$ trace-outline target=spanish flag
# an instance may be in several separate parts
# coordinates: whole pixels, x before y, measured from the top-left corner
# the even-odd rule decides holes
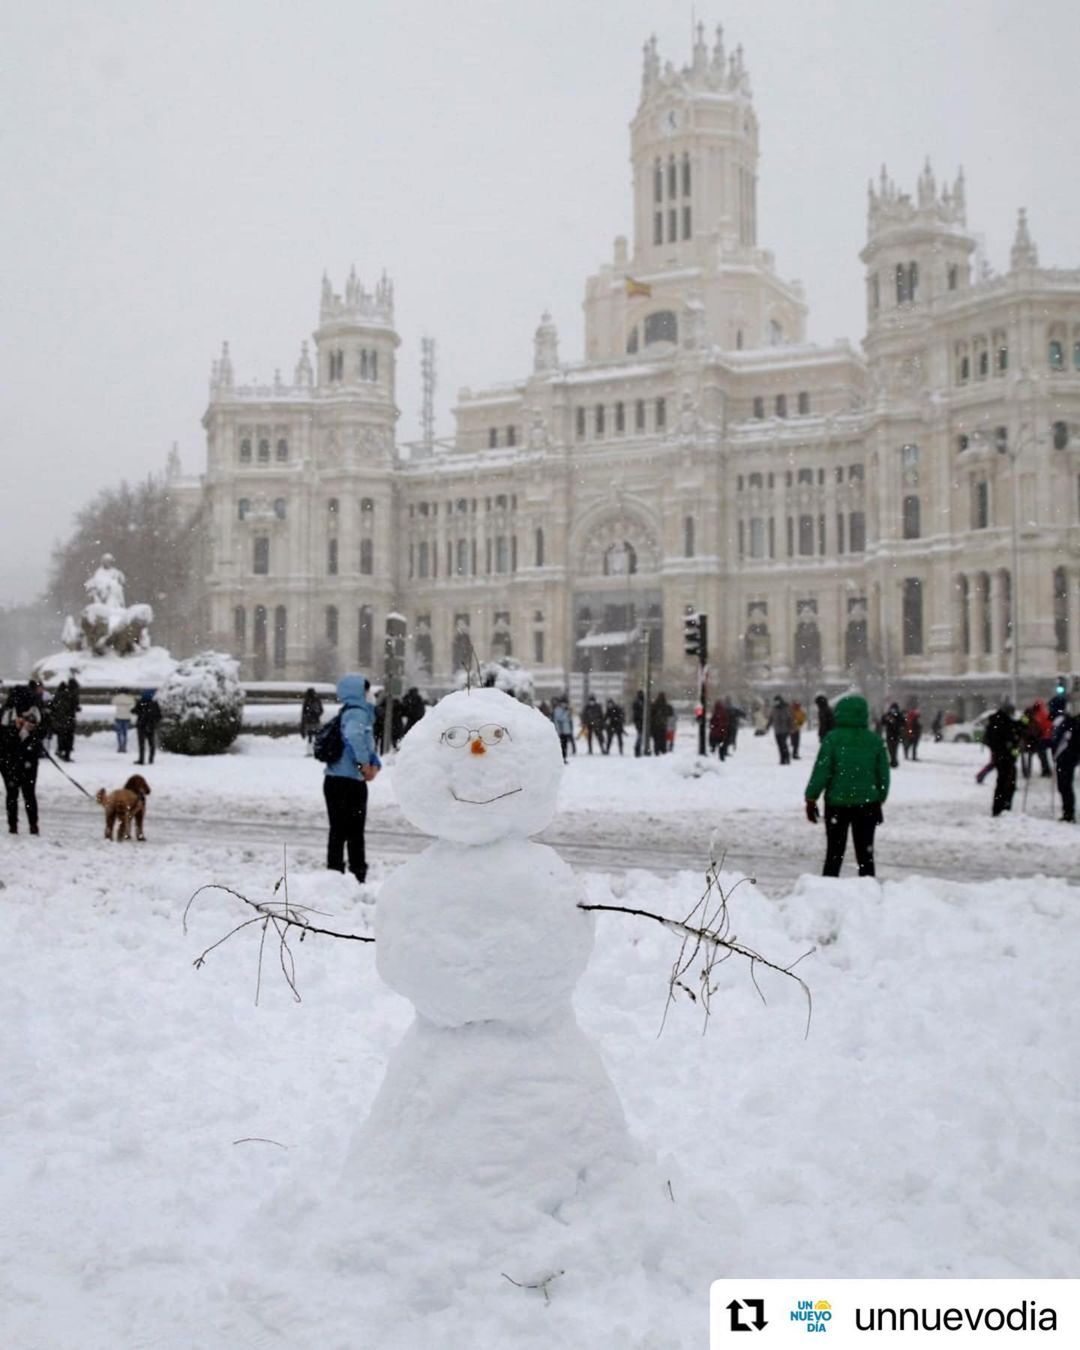
[[[637,281],[630,277],[625,278],[626,295],[631,298],[636,297],[651,297],[652,293],[652,289],[650,285]]]

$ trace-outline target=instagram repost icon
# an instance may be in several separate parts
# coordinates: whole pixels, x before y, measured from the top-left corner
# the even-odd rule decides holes
[[[804,1324],[807,1333],[824,1333],[828,1331],[832,1316],[832,1308],[828,1300],[799,1299],[789,1315],[791,1322]]]

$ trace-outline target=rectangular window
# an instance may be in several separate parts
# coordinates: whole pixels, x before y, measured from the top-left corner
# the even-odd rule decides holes
[[[509,446],[516,446],[516,426],[511,425],[506,428],[506,444]]]
[[[810,468],[802,468],[798,470],[797,482],[801,484],[813,484],[813,470]]]
[[[661,245],[663,242],[663,217],[662,212],[654,212],[654,224],[653,239],[654,245]]]
[[[864,466],[861,464],[854,464],[849,466],[848,475],[849,481],[856,482],[862,482],[864,479]]]
[[[763,518],[754,517],[750,519],[749,527],[750,558],[755,559],[762,559],[765,555],[765,527]]]
[[[843,555],[845,551],[844,534],[844,516],[842,512],[838,512],[836,518],[836,528],[837,550],[838,555]]]
[[[903,539],[919,539],[921,531],[921,523],[920,516],[921,512],[920,499],[917,495],[909,494],[904,497],[903,504]]]
[[[753,417],[756,419],[764,419],[764,401],[763,397],[754,397],[753,402]]]
[[[738,522],[738,554],[741,561],[745,555],[745,526],[744,521],[740,519]]]
[[[360,571],[362,575],[373,575],[373,540],[369,538],[363,538],[360,543]]]
[[[576,436],[578,440],[584,439],[586,432],[586,413],[584,407],[578,407],[575,414],[576,428]]]
[[[505,536],[497,536],[495,542],[495,571],[498,573],[504,573],[508,571],[508,558],[507,541]]]
[[[621,434],[625,432],[625,406],[623,402],[617,402],[614,407],[615,425],[615,429],[616,433]]]
[[[786,533],[787,557],[790,558],[794,556],[794,518],[789,515],[786,519]]]
[[[691,166],[689,154],[684,154],[682,162],[682,191],[684,196],[690,195],[691,191]]]
[[[850,553],[865,553],[865,514],[859,510],[850,513],[849,518],[848,542]]]
[[[418,554],[418,574],[420,578],[427,578],[429,571],[429,546],[427,541],[421,541],[419,545]]]
[[[677,224],[678,214],[676,208],[671,208],[668,214],[668,242],[676,242],[678,237],[677,230]]]
[[[812,516],[804,514],[799,517],[799,556],[813,556],[814,548],[814,522]]]
[[[337,537],[332,537],[327,542],[327,569],[328,575],[337,575],[339,568],[339,546]]]
[[[998,373],[1002,374],[1006,372],[1008,368],[1008,349],[1007,345],[1003,344],[997,348],[996,359],[996,368]]]
[[[270,541],[268,536],[256,536],[253,541],[253,572],[257,575],[269,575],[269,559]]]
[[[984,529],[989,527],[990,521],[990,488],[989,481],[984,478],[973,480],[972,491],[972,529]]]
[[[488,448],[497,448],[499,442],[498,429],[493,427],[489,428],[488,437]]]
[[[787,403],[785,394],[777,394],[775,400],[775,414],[777,418],[787,418]]]
[[[456,574],[459,576],[466,576],[468,568],[468,541],[465,539],[458,539],[456,546]]]
[[[543,630],[534,630],[533,635],[534,663],[538,665],[542,665],[544,661],[544,634]]]
[[[775,558],[776,554],[775,543],[775,518],[771,516],[768,519],[768,555],[771,560]]]
[[[826,552],[826,519],[824,514],[819,514],[818,519],[818,552],[820,556],[824,556]]]
[[[325,636],[327,644],[333,647],[338,645],[339,637],[338,610],[336,606],[328,606],[325,611]]]
[[[662,430],[666,425],[666,401],[664,397],[658,397],[655,403],[655,424],[657,430]]]
[[[902,618],[904,655],[923,655],[923,623],[922,582],[916,578],[906,578],[903,585],[903,611]]]
[[[599,438],[605,434],[605,408],[603,404],[597,404],[595,408],[595,433]]]
[[[639,431],[644,431],[646,426],[646,410],[644,400],[638,399],[635,404],[635,430]]]
[[[691,237],[691,207],[688,205],[683,205],[682,212],[683,240],[689,240]]]
[[[358,632],[357,655],[358,663],[363,667],[370,667],[372,663],[373,647],[373,612],[370,606],[360,606],[358,613]]]
[[[810,411],[810,398],[809,393],[805,391],[798,392],[798,413],[801,415],[808,415]]]

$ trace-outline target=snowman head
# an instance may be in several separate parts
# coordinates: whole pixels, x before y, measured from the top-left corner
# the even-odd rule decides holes
[[[553,817],[559,779],[563,766],[558,737],[551,722],[539,712],[492,687],[452,693],[435,705],[403,738],[393,773],[396,795],[405,817],[422,832],[459,843],[482,844],[506,837],[527,837],[542,830]]]

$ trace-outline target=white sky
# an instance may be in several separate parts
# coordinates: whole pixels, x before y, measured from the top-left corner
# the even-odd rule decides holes
[[[51,545],[69,531],[73,512],[102,486],[158,469],[176,439],[187,472],[203,469],[202,418],[211,358],[229,338],[238,380],[290,378],[301,340],[314,329],[323,268],[340,290],[351,262],[369,284],[385,266],[396,286],[402,439],[419,435],[419,338],[427,331],[439,344],[438,432],[448,434],[456,389],[524,373],[540,311],[553,310],[564,360],[580,357],[583,278],[609,257],[614,235],[631,230],[628,124],[638,101],[642,41],[655,30],[663,59],[689,60],[691,5],[663,0],[307,0],[51,3],[0,6],[3,213],[0,222],[2,297],[0,603],[31,598],[43,588]],[[1072,0],[737,0],[712,9],[698,0],[696,16],[744,47],[761,127],[759,243],[775,251],[779,273],[806,282],[812,339],[861,338],[866,181],[885,161],[901,188],[910,191],[927,152],[939,179],[966,167],[969,226],[985,235],[990,262],[1005,267],[1018,205],[1026,205],[1043,265],[1080,266],[1080,7]]]

